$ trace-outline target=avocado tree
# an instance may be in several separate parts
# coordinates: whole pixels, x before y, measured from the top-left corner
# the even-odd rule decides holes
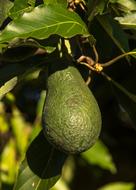
[[[107,147],[103,142],[114,146],[116,142],[115,138],[123,139],[122,130],[129,132],[131,137],[135,138],[136,120],[136,90],[135,86],[136,76],[136,67],[135,63],[136,57],[136,4],[135,0],[56,0],[6,0],[4,1],[0,0],[0,102],[0,190],[8,188],[4,185],[11,184],[10,188],[17,190],[28,190],[70,189],[70,185],[76,164],[82,166],[86,163],[107,170],[113,174],[117,173],[117,168]],[[110,190],[114,189],[123,190],[130,190],[134,189],[134,180],[133,183],[117,182],[101,187],[104,183],[89,185],[93,189]],[[31,99],[33,103],[29,101],[23,101],[25,96],[29,97],[29,87],[31,90]],[[96,168],[91,170],[98,174],[97,177],[101,175]],[[117,130],[118,125],[125,126]],[[125,142],[120,140],[120,144]],[[64,175],[70,173],[70,175]]]

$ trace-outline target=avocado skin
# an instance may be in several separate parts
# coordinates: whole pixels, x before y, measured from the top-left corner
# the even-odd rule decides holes
[[[62,60],[58,63],[50,64],[49,67],[49,71],[50,75],[48,76],[47,83],[47,93],[43,110],[42,118],[43,130],[46,137],[49,142],[54,146],[60,150],[68,154],[77,154],[82,152],[90,148],[95,143],[99,136],[101,128],[101,114],[96,100],[92,93],[84,81],[78,70],[71,64],[67,63],[67,61]]]

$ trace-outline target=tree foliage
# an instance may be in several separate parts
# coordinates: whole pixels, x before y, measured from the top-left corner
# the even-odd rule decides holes
[[[0,103],[0,189],[6,189],[5,184],[11,186],[15,190],[33,189],[42,190],[48,190],[52,188],[52,190],[64,189],[69,190],[73,179],[74,167],[84,164],[91,167],[97,167],[114,175],[118,173],[118,169],[110,152],[104,142],[111,144],[116,144],[114,137],[109,132],[110,122],[114,121],[111,128],[119,122],[125,126],[129,126],[131,132],[135,134],[136,124],[136,90],[135,86],[136,76],[136,67],[135,63],[136,59],[136,4],[135,0],[101,0],[97,1],[89,0],[46,0],[42,1],[30,0],[11,0],[0,1]],[[67,52],[72,58],[87,84],[96,97],[102,113],[103,119],[103,129],[99,140],[93,148],[76,157],[65,154],[53,148],[46,140],[43,136],[41,124],[41,117],[43,104],[46,94],[46,87],[47,67],[51,62],[55,62],[58,57],[62,56]],[[119,182],[113,183],[112,181],[102,187],[97,185],[91,189],[95,189],[110,190],[114,189],[123,190],[130,190],[134,189],[134,180],[129,183]],[[27,98],[30,94],[29,88],[31,85],[31,102],[27,102]],[[112,117],[108,122],[109,112],[112,108]],[[65,175],[69,171],[71,176],[67,177]],[[109,109],[111,102],[115,104]],[[93,170],[97,173],[97,169]]]

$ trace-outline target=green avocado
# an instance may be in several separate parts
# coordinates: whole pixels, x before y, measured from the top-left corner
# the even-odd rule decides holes
[[[68,154],[75,154],[80,153],[90,148],[95,143],[99,136],[101,128],[101,114],[96,100],[92,93],[88,87],[85,83],[81,75],[75,66],[64,60],[61,60],[57,63],[49,64],[49,75],[47,81],[47,94],[43,110],[42,119],[43,129],[45,136],[50,143],[55,147],[64,152]]]

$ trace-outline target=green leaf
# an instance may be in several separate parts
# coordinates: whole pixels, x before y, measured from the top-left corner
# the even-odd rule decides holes
[[[9,84],[13,85],[12,81],[16,82],[15,81],[17,78],[16,77],[24,75],[30,72],[34,71],[38,69],[39,65],[42,66],[42,63],[45,63],[46,60],[42,58],[40,59],[36,57],[33,59],[31,59],[31,58],[27,60],[29,62],[22,62],[24,61],[14,64],[9,64],[5,66],[3,66],[0,70],[0,86],[3,86],[7,81],[11,80],[11,84],[10,82],[6,84],[9,86]],[[15,79],[12,79],[13,78]],[[6,89],[6,86],[5,87]]]
[[[13,78],[8,81],[1,87],[0,88],[0,101],[4,96],[4,95],[13,89],[17,83],[17,79],[18,81],[17,77],[15,77]]]
[[[102,15],[104,16],[100,15],[102,16],[97,16],[97,20],[98,20],[100,24],[103,28],[105,31],[113,41],[118,48],[124,53],[128,51],[129,51],[129,47],[128,40],[126,35],[119,25],[113,20],[113,18],[107,15]]]
[[[16,182],[14,186],[13,190],[41,190],[45,189],[43,190],[48,190],[56,183],[60,176],[56,176],[48,179],[42,179],[40,178],[32,172],[27,163],[27,162],[26,158],[22,163],[20,167],[19,172],[17,177]]]
[[[37,105],[37,111],[36,109],[37,116],[41,118],[42,116],[43,108],[45,100],[46,95],[46,91],[43,90],[40,95],[40,98]]]
[[[9,45],[3,49],[2,54],[0,54],[0,60],[2,61],[9,62],[13,62],[13,63],[17,62],[22,61],[34,55],[38,48],[46,48],[40,45],[40,44],[33,40],[28,40],[14,39],[16,40],[12,40],[11,43],[7,44]]]
[[[130,118],[128,119],[132,119],[130,120],[133,121],[134,125],[135,128],[136,124],[135,126],[136,122],[136,95],[132,93],[131,93],[120,84],[115,81],[110,77],[107,74],[103,73],[101,74],[112,84],[113,90],[115,94],[115,96],[119,102],[119,103],[122,107],[124,111],[125,110],[127,112],[126,116]]]
[[[28,0],[28,4],[32,6],[33,8],[35,6],[36,0]]]
[[[91,22],[95,15],[96,16],[97,14],[101,14],[99,15],[103,14],[104,11],[107,5],[109,0],[95,0],[95,1],[93,0],[89,0],[88,3],[88,9],[89,15],[88,20]]]
[[[135,95],[131,93],[121,85],[112,79],[110,77],[108,80],[110,81],[113,86],[113,89],[117,98],[119,102],[126,111],[129,116],[134,123],[135,125],[136,123],[136,95]]]
[[[51,4],[58,4],[62,6],[67,7],[67,0],[44,0],[44,2],[46,5]]]
[[[43,131],[41,131],[37,137],[33,140],[28,149],[26,155],[28,164],[32,171],[41,178],[43,179],[47,179],[61,174],[61,170],[67,156],[67,155],[59,151],[50,145],[46,139],[43,133]]]
[[[88,162],[88,163],[100,166],[101,168],[109,170],[112,173],[116,173],[116,169],[115,165],[112,160],[112,157],[108,150],[108,149],[101,141],[97,141],[95,145],[92,148],[85,152],[80,155]]]
[[[15,18],[19,17],[21,15],[25,12],[30,11],[32,7],[30,7],[29,3],[28,5],[28,0],[16,0],[14,1],[14,5],[10,10],[10,17],[14,19]]]
[[[55,183],[55,187],[54,185],[50,190],[70,190],[70,189],[67,184],[65,180],[62,179],[64,178],[60,178],[56,184]]]
[[[56,54],[54,53],[48,55],[43,57],[44,56],[35,56],[31,58],[27,59],[27,61],[21,61],[14,64],[15,63],[3,65],[0,70],[0,86],[2,86],[9,80],[17,76],[19,81],[23,79],[22,78],[30,73],[38,70],[42,68],[45,68],[47,62],[49,63],[56,60]]]
[[[134,190],[134,184],[133,183],[121,182],[113,182],[115,183],[111,183],[106,185],[101,188],[97,189],[100,190]]]
[[[136,49],[135,49],[131,51],[134,52],[135,52],[135,54],[130,55],[136,59],[136,58]]]
[[[6,115],[5,110],[5,105],[1,100],[0,102],[0,134],[5,133],[7,133],[9,130],[9,126]]]
[[[1,0],[0,1],[0,26],[1,26],[3,22],[8,16],[9,11],[10,9],[13,5],[13,3],[12,2],[8,0],[3,0],[5,1]]]
[[[122,17],[115,17],[115,18],[124,28],[129,29],[135,29],[136,31],[136,12],[132,12],[132,13],[127,14]]]
[[[15,141],[11,138],[7,144],[6,145],[2,153],[1,158],[0,171],[1,171],[0,175],[1,173],[1,180],[6,183],[10,184],[14,183],[16,175],[17,169],[17,167],[16,154],[15,150],[16,146]]]
[[[49,190],[57,181],[60,177],[62,167],[67,156],[64,154],[54,149],[47,141],[44,136],[42,130],[39,134],[33,141],[30,145],[27,151],[26,156],[27,159],[24,160],[20,168],[18,176],[15,185],[14,190]]]
[[[13,21],[1,32],[0,37],[0,43],[8,42],[17,37],[22,38],[28,38],[30,37],[38,39],[43,39],[47,38],[51,35],[53,34],[57,34],[63,37],[68,38],[69,38],[75,35],[80,34],[84,35],[89,36],[89,34],[85,24],[75,12],[68,11],[68,10],[56,4],[56,5],[39,6],[34,9],[29,13],[24,13],[23,16]]]
[[[136,4],[135,0],[126,0],[128,1],[124,0],[110,0],[110,4],[111,3],[115,4],[115,8],[127,13],[131,13],[129,12],[134,11],[136,10]]]
[[[16,144],[19,152],[21,154],[19,155],[24,155],[25,152],[28,144],[29,136],[31,131],[31,127],[29,123],[24,120],[24,118],[21,113],[18,109],[14,107],[12,113],[13,111],[12,116],[10,120],[12,129],[12,130],[16,140]]]

